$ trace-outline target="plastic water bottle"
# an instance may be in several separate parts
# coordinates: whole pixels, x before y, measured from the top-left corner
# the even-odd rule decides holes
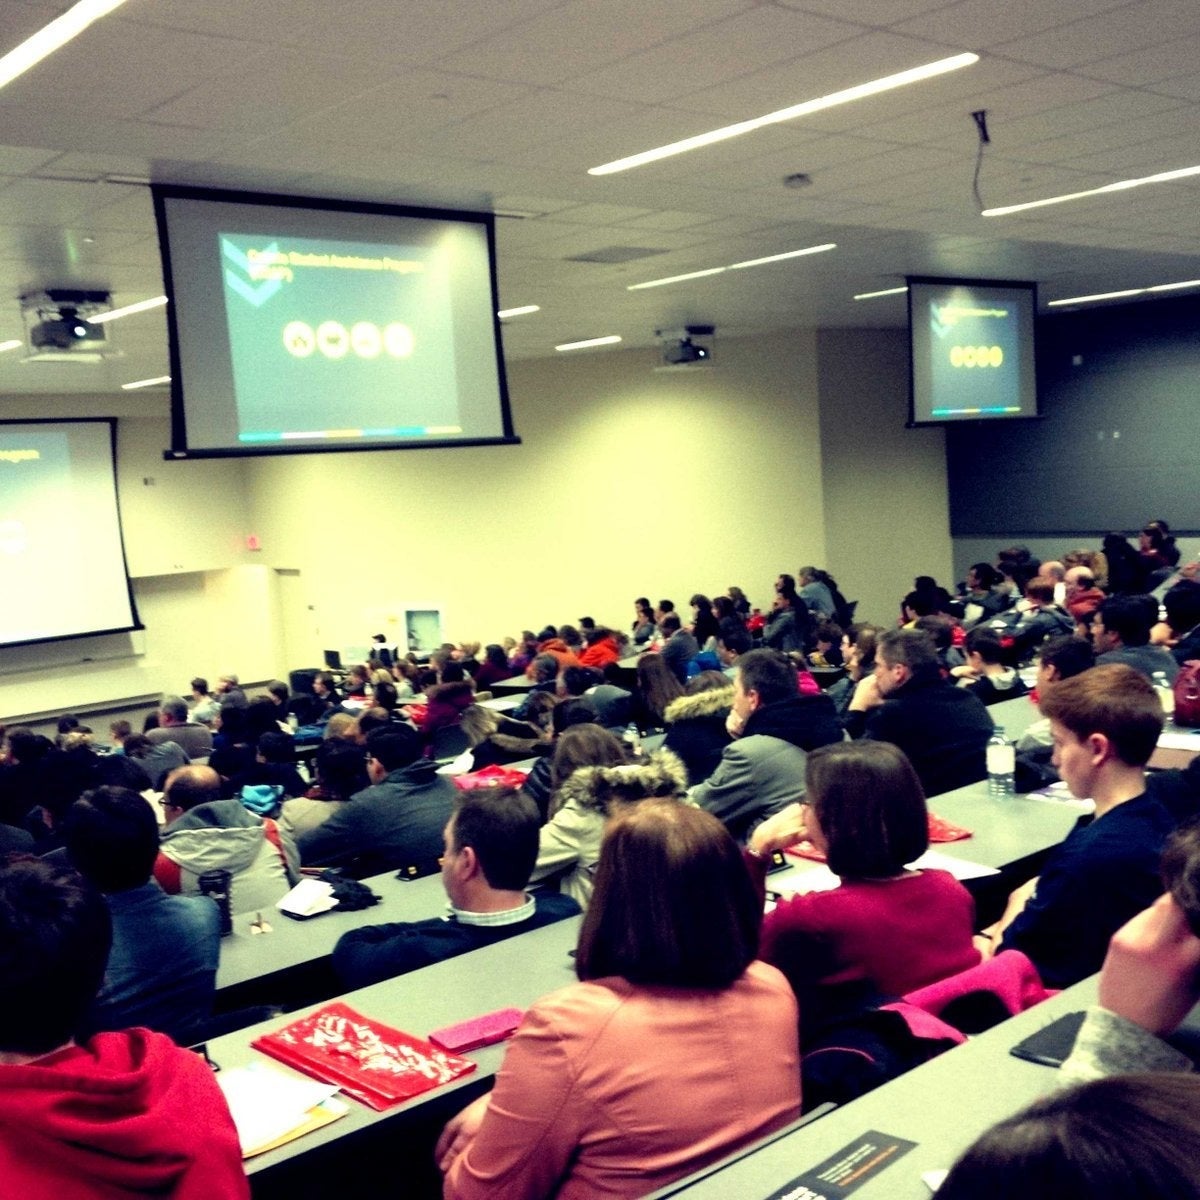
[[[1015,745],[1008,740],[1002,727],[996,727],[986,747],[986,759],[988,778],[988,791],[990,796],[1001,798],[1012,797],[1014,793]]]
[[[640,756],[642,747],[640,732],[636,723],[630,721],[625,730],[622,739],[629,749],[630,754],[635,758]]]
[[[1161,702],[1168,726],[1172,723],[1175,704],[1174,690],[1164,671],[1158,670],[1152,674],[1152,681]]]

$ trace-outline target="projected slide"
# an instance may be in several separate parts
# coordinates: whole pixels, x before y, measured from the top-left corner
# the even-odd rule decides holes
[[[1036,301],[1031,284],[994,285],[967,281],[909,281],[914,423],[1036,416],[1033,326]]]
[[[453,352],[453,318],[446,265],[435,247],[393,246],[223,232],[219,234],[225,302],[238,412],[238,439],[243,443],[351,436],[392,438],[461,433]]]
[[[514,443],[497,319],[494,220],[489,214],[157,185],[152,189],[163,250],[172,366],[172,458]]]
[[[116,499],[110,423],[109,422],[0,423],[0,616],[0,644],[12,644],[137,628],[125,567]]]
[[[998,304],[958,303],[952,299],[948,304],[929,303],[929,319],[934,351],[932,355],[933,386],[935,397],[944,397],[944,407],[933,406],[932,413],[934,417],[1020,413],[1017,314],[1011,305]]]

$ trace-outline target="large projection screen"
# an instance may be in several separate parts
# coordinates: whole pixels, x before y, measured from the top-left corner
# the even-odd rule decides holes
[[[155,185],[154,193],[169,305],[173,415],[171,457],[293,453],[514,442],[497,318],[493,216],[485,214]]]
[[[124,555],[115,474],[115,420],[0,421],[0,624],[0,647],[140,629]]]

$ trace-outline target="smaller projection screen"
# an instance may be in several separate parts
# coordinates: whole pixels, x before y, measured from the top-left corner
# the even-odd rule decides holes
[[[492,215],[156,185],[153,189],[168,297],[172,390],[172,444],[168,458],[514,443],[499,334]]]
[[[115,475],[115,421],[108,420],[0,421],[0,604],[0,647],[141,629],[128,577],[121,531]]]
[[[910,277],[908,281],[910,348],[910,425],[917,425],[1038,417],[1035,358],[1036,287],[1035,283]]]

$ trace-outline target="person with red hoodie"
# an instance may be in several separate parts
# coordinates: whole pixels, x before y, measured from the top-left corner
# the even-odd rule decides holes
[[[24,1200],[118,1200],[153,1197],[163,1200],[248,1200],[251,1192],[243,1169],[237,1130],[209,1065],[198,1055],[175,1044],[166,1035],[139,1028],[97,1034],[84,1043],[74,1037],[101,984],[110,947],[111,920],[103,897],[73,872],[41,861],[21,860],[0,868],[0,1192]]]
[[[606,665],[619,661],[621,656],[616,637],[612,631],[603,627],[596,627],[585,634],[586,647],[579,657],[580,664],[602,670]]]

